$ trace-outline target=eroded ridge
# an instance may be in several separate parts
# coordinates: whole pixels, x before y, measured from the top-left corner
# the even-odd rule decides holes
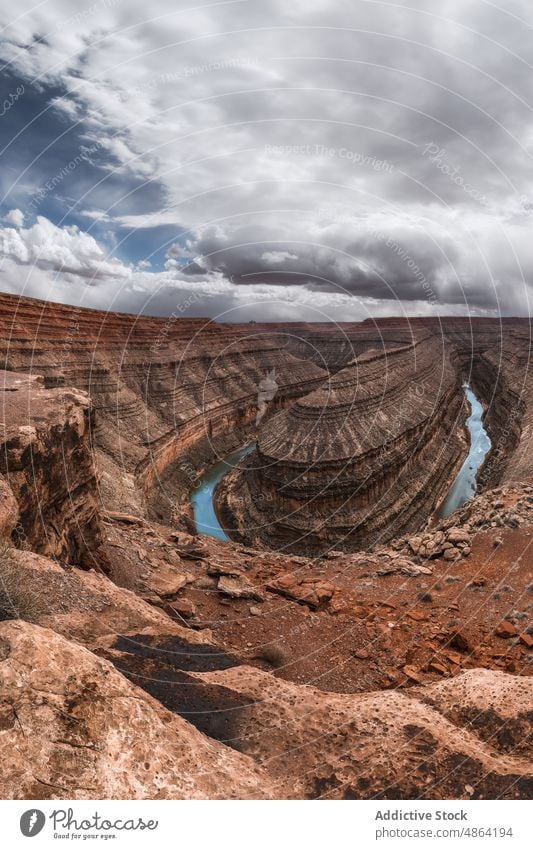
[[[335,548],[368,546],[418,528],[432,511],[457,469],[465,448],[462,414],[463,404],[456,370],[451,361],[451,350],[429,333],[410,345],[362,354],[318,389],[293,404],[290,408],[274,416],[260,431],[256,455],[249,460],[241,479],[235,474],[232,489],[225,498],[237,517],[237,527],[246,529],[245,539],[256,537],[269,544],[307,552]]]
[[[533,475],[531,467],[532,387],[529,371],[529,321],[395,321],[343,326],[341,343],[331,330],[316,326],[229,326],[98,313],[2,296],[0,312],[5,359],[0,388],[3,432],[0,503],[0,750],[4,767],[0,781],[3,798],[532,798],[531,747],[533,627],[533,579],[529,550],[533,528]],[[262,473],[266,478],[251,507],[263,514],[266,498],[309,502],[308,523],[313,500],[342,529],[351,510],[366,511],[372,533],[386,534],[389,522],[421,528],[359,552],[328,550],[317,556],[324,528],[309,525],[318,545],[308,557],[284,552],[286,528],[274,526],[284,543],[254,537],[255,547],[187,534],[189,496],[197,472],[223,448],[259,435],[259,452],[276,460],[268,466],[249,468],[228,483],[248,511]],[[451,517],[425,522],[417,487],[433,502],[463,445],[461,381],[470,379],[484,405],[494,450],[485,463],[482,492]],[[255,431],[259,383],[274,367],[279,388]],[[345,498],[356,478],[361,504]],[[308,462],[308,478],[291,472]]]

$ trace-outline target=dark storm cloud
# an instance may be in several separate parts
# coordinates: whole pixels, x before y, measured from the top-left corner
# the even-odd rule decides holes
[[[229,245],[227,235],[216,228],[207,228],[182,256],[192,258],[190,264],[183,267],[185,276],[205,275],[206,271],[218,271],[238,285],[250,285],[258,282],[281,286],[289,283],[307,285],[315,291],[339,291],[377,298],[397,298],[401,300],[417,300],[424,296],[424,290],[438,287],[438,275],[458,257],[453,244],[447,244],[448,256],[424,234],[398,233],[379,229],[379,220],[374,220],[375,230],[350,221],[340,223],[334,228],[328,226],[311,233],[309,225],[301,227],[298,240],[283,238],[284,226],[242,228],[233,233],[234,242]],[[174,257],[183,253],[176,244],[169,253]],[[464,299],[457,293],[460,302]]]
[[[28,216],[31,193],[90,141],[98,151],[42,202],[41,215],[85,227],[109,250],[125,264],[118,276],[132,281],[120,294],[122,306],[136,306],[157,292],[158,310],[168,308],[167,294],[174,287],[200,293],[207,310],[217,310],[238,300],[244,316],[243,291],[286,301],[288,311],[319,294],[381,304],[390,310],[496,309],[526,313],[533,261],[531,245],[533,107],[530,84],[533,62],[532,13],[526,0],[512,0],[501,10],[481,0],[340,3],[334,0],[239,2],[194,8],[154,0],[148,13],[142,2],[98,2],[80,17],[66,0],[53,0],[36,7],[22,0],[16,16],[6,11],[1,49],[12,77],[7,88],[21,80],[29,91],[0,121],[0,132],[22,132],[25,143],[10,149],[2,177],[7,209],[17,207]],[[3,240],[19,264],[33,237],[22,233],[20,245],[9,232]],[[51,239],[88,249],[58,230],[48,230]],[[147,258],[153,269],[128,267]],[[44,103],[45,116],[28,125]]]

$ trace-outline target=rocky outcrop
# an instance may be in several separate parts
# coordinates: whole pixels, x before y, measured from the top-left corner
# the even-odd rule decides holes
[[[19,518],[15,523],[13,504],[8,507],[9,521],[17,544],[66,562],[102,566],[102,557],[99,553],[102,537],[98,509],[96,470],[90,440],[92,416],[89,397],[76,389],[44,389],[42,377],[0,371],[1,426],[0,431],[0,470],[17,503]]]
[[[161,632],[181,638],[186,637],[188,643],[205,642],[208,636],[185,630],[158,608],[149,603],[137,594],[116,584],[102,573],[63,566],[58,563],[29,551],[21,551],[13,548],[2,553],[0,563],[1,591],[8,590],[13,611],[10,617],[19,618],[53,629],[67,638],[76,640],[94,649],[121,634],[148,632]]]
[[[180,523],[189,510],[188,497],[199,473],[211,462],[217,451],[227,452],[239,447],[245,433],[255,422],[259,384],[268,371],[276,371],[278,387],[276,398],[268,406],[268,415],[318,386],[324,378],[323,368],[286,350],[286,339],[254,333],[253,326],[223,326],[205,319],[187,319],[185,306],[167,319],[100,312],[0,294],[0,355],[8,368],[43,375],[46,387],[71,386],[89,394],[96,419],[92,433],[100,475],[100,495],[108,507]]]
[[[279,793],[294,798],[360,799],[365,798],[533,798],[533,772],[530,759],[532,745],[529,714],[533,690],[533,679],[520,680],[506,674],[476,669],[440,684],[400,691],[342,694],[323,693],[315,688],[284,681],[258,669],[232,664],[188,664],[185,674],[182,659],[173,650],[172,643],[156,644],[131,649],[122,643],[113,660],[133,682],[161,698],[170,710],[180,713],[210,737],[264,765]]]
[[[106,661],[49,630],[19,622],[0,622],[0,667],[1,683],[0,722],[0,752],[3,764],[0,791],[3,799],[95,799],[263,798],[274,795],[274,789],[265,773],[249,759],[228,748],[209,740],[186,721],[166,709],[139,688],[133,686]]]
[[[0,296],[0,344],[4,354],[0,507],[0,620],[0,651],[0,752],[3,761],[2,792],[6,798],[531,798],[532,575],[527,552],[533,527],[532,386],[528,369],[530,324],[522,320],[386,320],[335,327],[309,324],[224,326],[200,319],[133,317]],[[462,380],[469,380],[481,398],[494,448],[481,475],[485,492],[445,521],[430,515],[466,450]],[[200,470],[258,433],[258,453],[227,479],[219,504],[247,545],[191,536],[188,498]],[[285,553],[303,534],[309,558]]]
[[[249,457],[243,476],[235,475],[233,488],[225,498],[230,509],[237,515],[246,540],[258,538],[269,546],[309,553],[331,548],[363,548],[417,528],[435,507],[455,474],[464,452],[463,403],[457,375],[447,351],[431,336],[426,335],[411,345],[380,353],[363,354],[319,388],[274,417],[260,431],[256,454]]]
[[[179,715],[170,695],[188,688],[183,680],[167,679],[167,707],[130,682],[107,661],[47,629],[19,622],[0,623],[0,667],[2,682],[0,709],[0,751],[4,765],[0,782],[1,798],[154,798],[533,798],[528,712],[533,694],[533,683],[499,673],[476,670],[449,681],[405,693],[388,692],[359,695],[334,695],[280,681],[265,673],[244,666],[208,671],[191,671],[186,677],[199,702],[226,698],[225,713],[234,715],[233,738],[229,745],[217,742],[212,724],[204,734]]]
[[[297,797],[343,799],[380,798],[533,798],[533,771],[528,756],[531,752],[531,736],[526,736],[522,747],[522,733],[530,734],[529,711],[533,694],[533,681],[523,682],[501,673],[476,670],[440,684],[409,691],[409,695],[398,692],[372,693],[356,696],[319,693],[312,688],[296,686],[243,667],[195,676],[205,681],[222,683],[248,698],[252,703],[242,720],[243,751],[260,760],[267,759],[268,768],[277,780],[289,781]],[[268,740],[260,730],[269,727]],[[486,727],[481,717],[491,718]]]

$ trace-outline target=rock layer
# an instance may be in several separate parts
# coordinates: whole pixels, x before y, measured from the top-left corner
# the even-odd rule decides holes
[[[268,406],[264,427],[268,428],[268,418],[327,383],[333,375],[360,357],[363,380],[371,361],[384,363],[391,350],[418,346],[427,337],[433,338],[433,360],[438,374],[448,371],[443,362],[450,359],[457,375],[456,390],[461,379],[469,379],[487,409],[486,422],[495,447],[480,477],[482,484],[493,485],[502,479],[520,479],[524,465],[529,470],[529,438],[533,425],[533,391],[528,369],[531,329],[527,319],[385,319],[348,324],[220,325],[208,320],[188,318],[183,304],[167,319],[99,312],[0,294],[0,346],[6,367],[44,376],[46,388],[69,385],[88,393],[97,418],[91,432],[100,474],[99,493],[106,506],[175,523],[186,530],[191,527],[189,495],[201,470],[255,435],[258,387],[268,371],[275,370],[279,390]],[[383,475],[394,474],[395,464],[385,437],[379,442],[379,413],[372,429],[372,446],[384,456]],[[307,427],[319,433],[323,403],[300,405],[300,417],[307,416]],[[295,438],[282,460],[289,465],[293,454],[296,468],[303,460]],[[361,398],[360,410],[365,421],[373,422],[371,410]],[[406,411],[404,445],[414,445]],[[430,487],[436,492],[445,486],[435,473]],[[330,486],[331,472],[324,463],[324,486]],[[399,396],[390,383],[383,398]],[[301,527],[294,518],[298,532],[310,529],[307,518]],[[444,385],[434,396],[446,403]],[[325,515],[317,511],[318,534]],[[441,461],[430,458],[429,467],[435,470]],[[410,489],[405,498],[416,501],[416,492]],[[409,507],[397,527],[407,524]],[[377,487],[384,488],[374,464]],[[416,399],[406,399],[416,414]],[[313,465],[312,451],[303,462]],[[461,441],[459,430],[450,440]],[[257,535],[268,544],[267,533]],[[327,404],[331,416],[335,404]],[[384,501],[384,513],[392,506]],[[294,500],[301,499],[301,486]],[[453,413],[442,413],[451,420]]]
[[[323,369],[286,351],[284,339],[255,333],[252,326],[223,326],[205,319],[188,319],[183,309],[167,319],[108,313],[0,294],[0,354],[7,368],[44,376],[45,387],[72,386],[89,394],[96,419],[92,435],[101,472],[100,495],[113,510],[118,506],[141,515],[147,510],[153,517],[179,522],[188,511],[188,495],[200,470],[210,463],[217,450],[229,451],[238,447],[245,431],[256,420],[258,385],[268,371],[276,370],[279,392],[269,405],[269,413],[318,386],[324,378]]]
[[[495,448],[484,469],[484,481],[531,479],[532,384],[528,373],[530,322],[394,320],[343,326],[220,326],[200,320],[151,318],[106,314],[0,295],[0,338],[5,356],[2,394],[4,436],[0,482],[0,611],[0,639],[0,740],[2,796],[9,798],[532,798],[531,725],[532,578],[527,559],[533,488],[523,482],[488,491],[450,519],[418,530],[464,450],[462,379],[470,380],[487,409],[486,419]],[[268,403],[259,438],[259,453],[275,461],[230,480],[233,514],[245,522],[268,503],[305,504],[304,525],[313,555],[346,528],[359,548],[357,520],[367,516],[365,532],[382,539],[392,525],[410,533],[357,555],[331,550],[325,558],[289,556],[259,547],[196,539],[153,518],[186,524],[188,495],[198,473],[224,445],[230,450],[254,431],[260,380],[275,367],[278,390]],[[274,545],[287,543],[287,527],[274,515]],[[9,537],[24,550],[9,549]]]
[[[0,787],[2,798],[28,799],[65,798],[84,799],[165,798],[263,798],[274,794],[267,775],[250,760],[223,746],[210,741],[182,718],[171,713],[141,690],[133,686],[106,661],[49,630],[24,623],[0,623],[0,662],[2,678],[2,696],[0,720],[0,747],[3,765]]]
[[[316,390],[271,419],[260,431],[256,454],[250,457],[242,479],[237,475],[227,502],[231,509],[233,496],[240,527],[245,529],[245,539],[257,537],[269,545],[313,553],[328,548],[362,548],[419,527],[442,497],[463,456],[465,441],[463,433],[464,405],[458,377],[449,353],[434,336],[426,334],[410,345],[398,347],[385,352],[366,352]]]
[[[2,421],[0,441],[0,469],[17,502],[19,515],[13,534],[19,545],[70,563],[93,565],[103,565],[101,549],[102,537],[98,507],[96,471],[90,441],[92,414],[89,396],[75,389],[44,389],[42,377],[0,371],[1,378],[0,391]]]

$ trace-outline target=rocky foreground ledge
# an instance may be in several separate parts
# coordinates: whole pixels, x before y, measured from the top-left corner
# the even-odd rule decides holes
[[[264,418],[265,435],[278,415],[288,418],[294,402],[349,369],[352,355],[374,357],[376,330],[353,325],[341,343],[322,328],[300,326],[300,341],[288,344],[281,328],[255,327],[252,341],[241,328],[205,328],[201,322],[172,322],[163,338],[165,323],[2,298],[0,304],[9,369],[1,371],[2,439],[0,482],[0,791],[10,798],[532,798],[533,577],[529,552],[533,525],[533,485],[528,448],[531,414],[523,324],[510,328],[503,345],[505,363],[496,399],[486,416],[499,450],[486,470],[486,491],[447,521],[423,521],[388,540],[356,552],[326,548],[319,557],[298,556],[265,546],[200,538],[191,533],[187,501],[197,470],[213,460],[210,450],[243,435],[254,420],[255,386],[265,364],[291,363],[297,376],[285,377],[279,405]],[[476,335],[476,380],[487,391],[496,357],[494,328],[483,322]],[[449,369],[465,368],[466,341],[461,321],[449,325]],[[377,333],[395,348],[410,344],[406,326],[393,322]],[[508,416],[512,369],[524,379],[516,417]],[[68,343],[59,369],[56,349],[61,333]],[[197,340],[206,331],[209,345]]]
[[[5,622],[0,625],[0,664],[2,679],[0,750],[3,764],[2,791],[4,798],[340,798],[519,798],[532,794],[533,772],[526,739],[533,693],[533,679],[521,680],[502,673],[475,670],[450,681],[410,691],[341,696],[280,681],[268,674],[243,665],[203,672],[176,673],[181,688],[195,689],[196,709],[216,708],[217,695],[232,735],[223,743],[205,733],[127,680],[113,664],[51,630],[21,622]]]

